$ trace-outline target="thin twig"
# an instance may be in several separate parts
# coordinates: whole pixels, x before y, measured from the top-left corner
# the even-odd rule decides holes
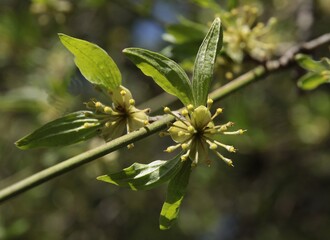
[[[0,191],[0,204],[22,193],[39,185],[76,168],[101,157],[129,144],[137,141],[166,128],[167,125],[174,120],[174,117],[170,115],[165,115],[160,119],[149,125],[148,126],[118,138],[103,145],[73,157],[53,166],[39,172],[16,183],[7,187]],[[227,84],[211,93],[210,97],[216,100],[222,99],[237,90],[259,79],[269,73],[277,71],[283,68],[288,67],[293,60],[295,55],[300,52],[306,50],[310,51],[322,45],[330,42],[330,34],[328,33],[317,38],[309,42],[304,43],[287,51],[284,55],[277,60],[270,61],[263,65],[259,66],[244,74]]]

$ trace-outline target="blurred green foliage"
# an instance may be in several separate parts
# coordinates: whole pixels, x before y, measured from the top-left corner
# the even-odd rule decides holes
[[[329,85],[325,84],[312,91],[305,92],[296,87],[297,79],[305,73],[301,68],[293,68],[270,76],[242,90],[215,104],[224,109],[223,122],[233,120],[238,126],[249,130],[245,136],[238,138],[227,137],[226,142],[233,141],[240,151],[231,157],[236,160],[233,170],[214,158],[212,167],[201,166],[193,171],[186,197],[177,226],[166,232],[160,232],[157,220],[165,189],[136,192],[105,185],[98,182],[95,177],[104,173],[121,169],[137,161],[147,163],[152,159],[164,159],[169,157],[161,151],[170,143],[170,139],[160,139],[157,135],[136,143],[133,150],[122,149],[30,191],[0,206],[0,239],[208,239],[297,239],[302,240],[327,239],[330,222],[330,122],[330,104]],[[42,149],[24,152],[13,146],[16,140],[45,123],[69,112],[83,109],[82,102],[97,94],[86,82],[73,65],[72,57],[59,43],[56,33],[60,32],[92,41],[108,51],[124,74],[125,85],[131,90],[139,104],[161,93],[160,89],[142,75],[120,52],[126,47],[136,46],[132,33],[137,21],[147,19],[163,29],[170,22],[164,22],[156,5],[165,2],[173,9],[180,9],[184,18],[203,25],[213,20],[215,12],[196,4],[204,1],[153,1],[149,0],[133,1],[50,0],[38,1],[2,0],[0,4],[0,107],[1,115],[0,132],[0,188],[5,187],[38,171],[103,143],[99,138],[88,142],[54,150]],[[322,34],[329,30],[330,10],[327,0],[305,1],[274,0],[270,1],[250,0],[243,3],[253,5],[261,11],[260,20],[264,22],[271,17],[277,17],[276,29],[282,38],[278,48],[282,52],[290,46]],[[329,56],[329,46],[323,46],[312,53],[314,60]],[[223,70],[219,67],[214,89],[226,83]],[[246,70],[255,65],[254,61],[250,61],[239,67]],[[147,28],[138,30],[147,37]],[[165,47],[167,43],[161,42],[158,46]]]

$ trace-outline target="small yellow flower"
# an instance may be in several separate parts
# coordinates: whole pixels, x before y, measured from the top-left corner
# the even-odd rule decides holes
[[[270,58],[274,52],[276,47],[274,37],[270,36],[273,27],[276,22],[276,18],[270,18],[266,25],[260,22],[256,22],[257,18],[260,14],[258,9],[255,7],[246,6],[237,9],[233,9],[229,12],[225,13],[223,17],[226,24],[226,28],[224,32],[224,41],[226,52],[234,61],[239,62],[243,60],[244,53],[248,53],[252,57],[260,61],[266,60]]]
[[[242,134],[246,131],[241,129],[237,131],[226,131],[233,125],[232,121],[222,125],[215,125],[213,121],[218,115],[222,113],[222,109],[218,108],[215,113],[211,116],[210,108],[213,101],[209,99],[206,107],[204,106],[199,106],[195,109],[191,104],[182,110],[181,114],[176,114],[167,107],[164,108],[164,112],[175,116],[176,120],[167,131],[167,133],[177,144],[169,147],[164,151],[171,152],[179,148],[183,149],[183,153],[181,157],[182,161],[184,161],[190,158],[194,166],[200,161],[205,161],[209,166],[210,162],[208,156],[208,149],[212,150],[217,156],[231,166],[233,166],[232,160],[225,157],[218,151],[219,147],[223,148],[230,152],[235,152],[236,150],[233,146],[227,145],[217,141],[219,135],[237,135]]]
[[[118,137],[122,135],[125,131],[128,133],[138,129],[148,124],[148,115],[149,109],[141,110],[135,107],[135,101],[132,96],[131,92],[126,88],[120,85],[118,88],[109,92],[113,103],[111,107],[107,106],[96,100],[92,100],[86,103],[87,108],[95,111],[96,115],[100,120],[103,124],[101,130],[100,128],[101,136],[106,140],[104,141],[109,141]]]

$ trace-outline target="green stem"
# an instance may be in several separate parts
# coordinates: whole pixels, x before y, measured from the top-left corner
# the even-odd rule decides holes
[[[94,160],[101,157],[129,144],[137,141],[161,130],[166,128],[168,123],[174,120],[174,117],[170,115],[166,115],[161,119],[145,127],[126,135],[125,135],[98,147],[80,154],[60,163],[39,172],[16,183],[0,191],[0,203],[1,203],[9,199],[56,177],[72,170],[78,167]]]
[[[0,204],[26,191],[78,167],[101,157],[129,144],[135,142],[161,130],[166,128],[167,125],[174,120],[174,117],[170,115],[166,115],[159,120],[143,128],[118,138],[103,145],[73,157],[67,160],[39,172],[16,183],[0,191]],[[330,42],[330,34],[326,34],[311,41],[295,47],[287,51],[282,57],[277,60],[270,61],[263,65],[259,66],[244,74],[227,84],[211,93],[209,96],[215,100],[218,100],[225,97],[231,93],[265,76],[267,73],[274,72],[287,67],[292,63],[296,54],[303,50],[311,50],[318,47],[323,44]]]

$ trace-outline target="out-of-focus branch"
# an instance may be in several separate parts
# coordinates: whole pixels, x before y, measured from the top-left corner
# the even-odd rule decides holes
[[[174,117],[170,115],[165,115],[158,120],[147,126],[138,130],[118,138],[94,149],[87,151],[39,172],[16,183],[0,191],[0,203],[4,202],[22,193],[39,185],[76,168],[112,152],[131,143],[135,142],[159,131],[165,129],[168,124],[174,120]],[[330,32],[317,38],[309,42],[304,43],[294,47],[289,50],[282,56],[279,59],[266,62],[264,65],[259,66],[244,74],[227,84],[211,93],[210,95],[215,101],[221,99],[268,74],[290,66],[290,65],[294,60],[295,55],[300,52],[312,50],[322,45],[330,42]]]

